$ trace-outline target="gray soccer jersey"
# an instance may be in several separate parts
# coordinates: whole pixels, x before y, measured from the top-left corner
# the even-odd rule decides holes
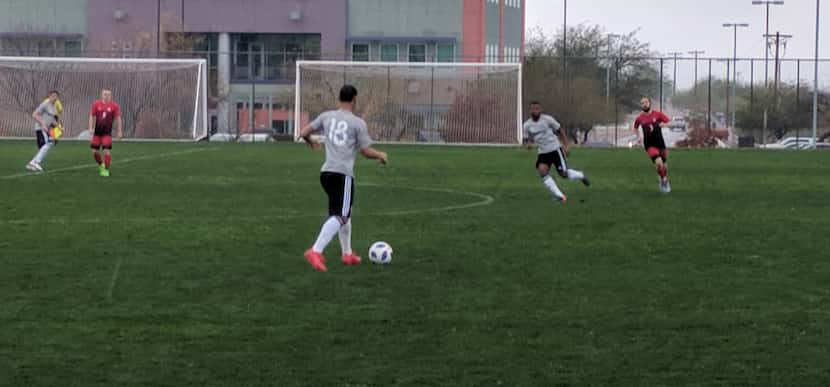
[[[537,122],[531,118],[526,121],[523,126],[524,137],[532,139],[534,143],[538,145],[538,152],[540,154],[553,152],[559,149],[561,146],[557,133],[561,126],[551,115],[542,114]]]
[[[38,115],[48,130],[50,125],[56,122],[55,117],[57,115],[57,111],[54,105],[47,100],[40,104],[35,111],[35,114]],[[37,121],[34,125],[34,129],[35,131],[43,129]]]
[[[371,139],[369,135],[367,126],[364,120],[356,116],[351,112],[341,109],[322,113],[310,124],[316,132],[322,132],[325,138],[325,144],[326,160],[321,169],[322,172],[332,172],[339,173],[349,176],[354,176],[353,170],[357,151],[371,146]]]

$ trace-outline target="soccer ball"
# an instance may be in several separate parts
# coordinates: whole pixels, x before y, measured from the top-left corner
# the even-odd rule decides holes
[[[385,265],[391,263],[393,251],[392,247],[386,242],[379,241],[372,244],[369,250],[369,258],[372,263]]]

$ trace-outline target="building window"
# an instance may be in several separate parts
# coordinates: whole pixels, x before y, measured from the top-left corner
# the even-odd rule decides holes
[[[232,39],[233,55],[232,79],[236,81],[256,79],[261,82],[286,81],[294,78],[296,61],[304,59],[319,59],[321,35],[317,34],[233,34]]]
[[[234,72],[235,78],[248,79],[250,78],[249,63],[249,46],[248,42],[239,41],[235,43],[234,52]]]
[[[272,120],[271,125],[272,128],[279,134],[285,134],[289,133],[290,125],[289,121],[283,120]]]
[[[438,44],[436,47],[436,52],[437,62],[455,62],[455,46],[452,44]]]
[[[370,45],[363,43],[353,43],[352,46],[352,61],[361,61],[368,62],[370,59]]]
[[[55,41],[51,39],[44,40],[38,41],[38,54],[41,56],[54,56],[55,48]]]
[[[409,62],[426,62],[426,44],[410,44],[408,51],[408,58]]]
[[[69,40],[64,43],[64,54],[69,57],[81,57],[83,49],[82,42],[78,40]]]
[[[386,62],[397,62],[399,59],[398,48],[398,44],[381,44],[381,61]]]

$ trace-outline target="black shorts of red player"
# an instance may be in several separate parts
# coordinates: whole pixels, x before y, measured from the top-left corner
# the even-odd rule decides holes
[[[112,138],[111,134],[96,134],[91,138],[90,148],[96,150],[104,149],[111,150],[112,148]]]
[[[564,153],[561,148],[560,148],[555,151],[547,153],[539,154],[536,163],[536,167],[543,164],[548,166],[550,168],[553,164],[556,170],[560,176],[566,177],[568,168],[567,165],[567,159]]]

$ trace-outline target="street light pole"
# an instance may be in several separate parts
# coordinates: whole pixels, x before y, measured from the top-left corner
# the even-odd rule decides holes
[[[819,58],[819,48],[820,26],[820,0],[816,0],[816,24],[814,68],[814,80],[813,103],[813,118],[812,122],[813,136],[813,148],[817,149],[817,139],[818,117],[818,74],[819,68],[818,64]]]
[[[567,101],[566,97],[569,93],[567,91],[568,86],[567,63],[567,0],[564,0],[563,9],[563,33],[562,66],[563,69],[562,78],[563,99],[562,100],[564,106]]]
[[[754,5],[765,5],[766,11],[766,29],[765,36],[769,36],[769,15],[770,5],[783,5],[785,1],[779,0],[756,0],[751,2]],[[765,87],[769,86],[768,85],[768,72],[769,50],[769,45],[765,44]],[[765,37],[765,43],[769,42]]]
[[[749,24],[745,23],[724,23],[723,27],[729,28],[733,28],[734,35],[733,36],[733,65],[732,72],[733,70],[732,79],[732,102],[733,106],[732,113],[732,127],[734,130],[736,123],[736,95],[737,73],[736,69],[737,67],[737,31],[738,27],[749,27]]]
[[[162,22],[160,21],[161,15],[161,0],[157,0],[157,45],[156,56],[160,58],[160,52],[161,32],[160,23]]]

